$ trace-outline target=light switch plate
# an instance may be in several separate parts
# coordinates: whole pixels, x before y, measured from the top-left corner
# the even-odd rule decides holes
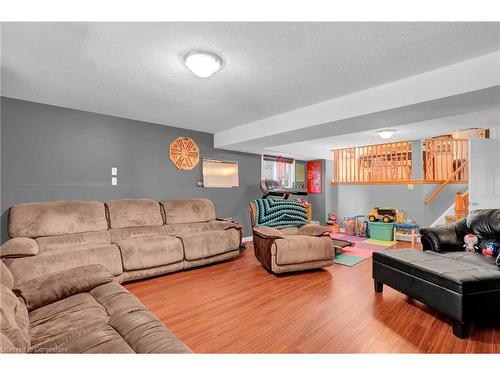
[[[117,185],[117,177],[112,177],[112,183],[111,181],[112,185]]]
[[[117,167],[112,167],[111,170],[111,175],[113,176],[117,176]]]

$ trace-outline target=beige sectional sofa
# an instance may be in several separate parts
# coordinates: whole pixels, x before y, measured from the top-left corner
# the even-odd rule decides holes
[[[6,266],[0,260],[0,353],[190,353],[189,349],[178,339],[134,296],[114,280],[113,276],[104,266],[96,265],[81,266],[49,274],[14,285],[14,278]]]
[[[174,200],[157,202],[149,199],[123,199],[105,203],[94,201],[63,201],[19,204],[9,210],[9,232],[11,239],[2,245],[1,256],[18,284],[37,277],[83,265],[96,264],[104,266],[120,282],[148,277],[221,261],[238,256],[242,237],[241,226],[235,223],[216,220],[214,205],[209,199]]]

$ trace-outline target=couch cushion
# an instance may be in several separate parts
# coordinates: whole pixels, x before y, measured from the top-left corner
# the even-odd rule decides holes
[[[271,249],[272,255],[276,255],[276,263],[279,265],[287,265],[322,260],[332,260],[334,255],[333,245],[329,237],[315,237],[304,235],[289,235],[282,239],[276,239]]]
[[[239,249],[240,241],[239,231],[235,229],[224,230],[206,231],[197,233],[193,233],[182,237],[182,239],[184,246],[185,259],[190,261],[209,257]]]
[[[111,244],[111,236],[109,231],[102,231],[98,232],[90,232],[57,236],[41,237],[35,238],[40,251],[53,250],[62,250],[85,246],[90,247],[97,247],[94,245],[107,245]]]
[[[190,353],[190,350],[175,336],[149,311],[137,311],[127,314],[121,314],[116,316],[112,316],[109,323],[124,339],[135,352],[146,353]]]
[[[100,285],[113,281],[113,277],[107,269],[100,265],[91,265],[81,266],[62,271],[49,274],[28,281],[15,287],[14,291],[25,303],[29,311],[33,310],[76,294],[86,292]]]
[[[56,272],[69,269],[74,267],[92,264],[99,264],[105,266],[115,277],[123,272],[121,256],[119,248],[114,245],[101,245],[97,247],[76,247],[69,249],[44,251],[33,257],[10,259],[5,259],[4,262],[13,274],[16,285],[37,277]]]
[[[160,202],[165,212],[165,216],[166,224],[174,224],[187,223],[206,222],[215,219],[215,210],[212,201],[205,199],[189,199],[187,200],[165,200]]]
[[[131,293],[129,292],[122,286],[116,282],[110,282],[96,287],[89,292],[98,303],[102,305],[111,316],[138,311],[147,311],[146,307]]]
[[[108,209],[111,228],[124,228],[144,226],[148,226],[163,225],[163,219],[161,215],[160,207],[158,203],[150,199],[125,199],[121,200],[114,200],[106,203]]]
[[[28,203],[16,205],[10,208],[9,213],[9,233],[11,237],[34,237],[58,235],[96,231],[104,231],[108,229],[108,225],[106,220],[104,204],[100,202],[92,201],[54,201],[52,202]]]
[[[18,348],[25,348],[30,346],[28,314],[26,307],[14,294],[10,289],[3,285],[0,285],[0,333],[6,336],[13,345]]]
[[[16,237],[18,238],[13,238],[5,242],[0,248],[0,256],[4,258],[13,258],[27,256],[32,256],[38,254],[39,248],[35,240],[25,237]]]
[[[129,271],[153,267],[175,263],[183,260],[183,251],[182,242],[177,238],[164,236],[166,237],[152,237],[135,239],[123,240],[118,241],[117,244],[120,248],[122,256],[124,270]]]
[[[109,319],[106,309],[102,306],[88,293],[80,293],[29,312],[31,340],[34,347],[51,348],[65,343],[79,336],[86,334],[107,323]]]
[[[143,226],[139,227],[116,229],[112,229],[110,230],[112,242],[115,243],[120,240],[133,239],[164,236],[166,235],[164,226]]]
[[[299,228],[297,227],[286,227],[284,228],[280,228],[279,230],[282,234],[289,235],[297,235],[299,231]]]
[[[19,353],[19,351],[17,350],[15,345],[11,342],[9,338],[0,331],[0,354],[5,353]]]
[[[481,209],[479,210],[475,210],[469,213],[466,220],[467,225],[471,232],[483,239],[500,239],[500,209]]]
[[[102,353],[111,354],[115,353],[126,354],[134,354],[135,352],[115,329],[107,324],[98,327],[89,332],[71,339],[64,344],[60,349],[66,353],[88,354],[95,353]]]
[[[402,250],[390,250],[374,252],[373,257],[373,262],[378,262],[399,270],[460,293],[465,293],[479,291],[495,290],[500,288],[500,271],[495,264],[495,259],[491,257],[482,255],[478,253],[460,252],[439,253],[430,251],[423,251],[411,249],[404,249]]]
[[[198,223],[194,223],[172,224],[168,224],[164,226],[167,235],[172,236],[180,236],[178,237],[186,236],[192,233],[202,232],[204,231],[211,230],[210,223],[208,222],[202,222]]]
[[[10,289],[12,289],[14,285],[14,281],[12,273],[10,271],[4,263],[0,259],[0,284],[5,286]]]

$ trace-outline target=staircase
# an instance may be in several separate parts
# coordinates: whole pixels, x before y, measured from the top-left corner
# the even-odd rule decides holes
[[[435,222],[431,224],[431,227],[442,226],[450,224],[467,216],[468,210],[468,202],[469,194],[467,190],[465,193],[457,192],[455,196],[455,201]]]

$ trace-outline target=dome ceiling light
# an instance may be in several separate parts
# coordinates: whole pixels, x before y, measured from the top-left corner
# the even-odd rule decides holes
[[[223,62],[221,57],[213,53],[204,51],[192,51],[185,55],[184,62],[186,66],[192,73],[198,77],[207,78],[214,74],[222,68]]]
[[[396,134],[397,130],[391,129],[381,129],[383,130],[378,130],[377,133],[382,139],[388,139],[392,137],[395,132]]]

